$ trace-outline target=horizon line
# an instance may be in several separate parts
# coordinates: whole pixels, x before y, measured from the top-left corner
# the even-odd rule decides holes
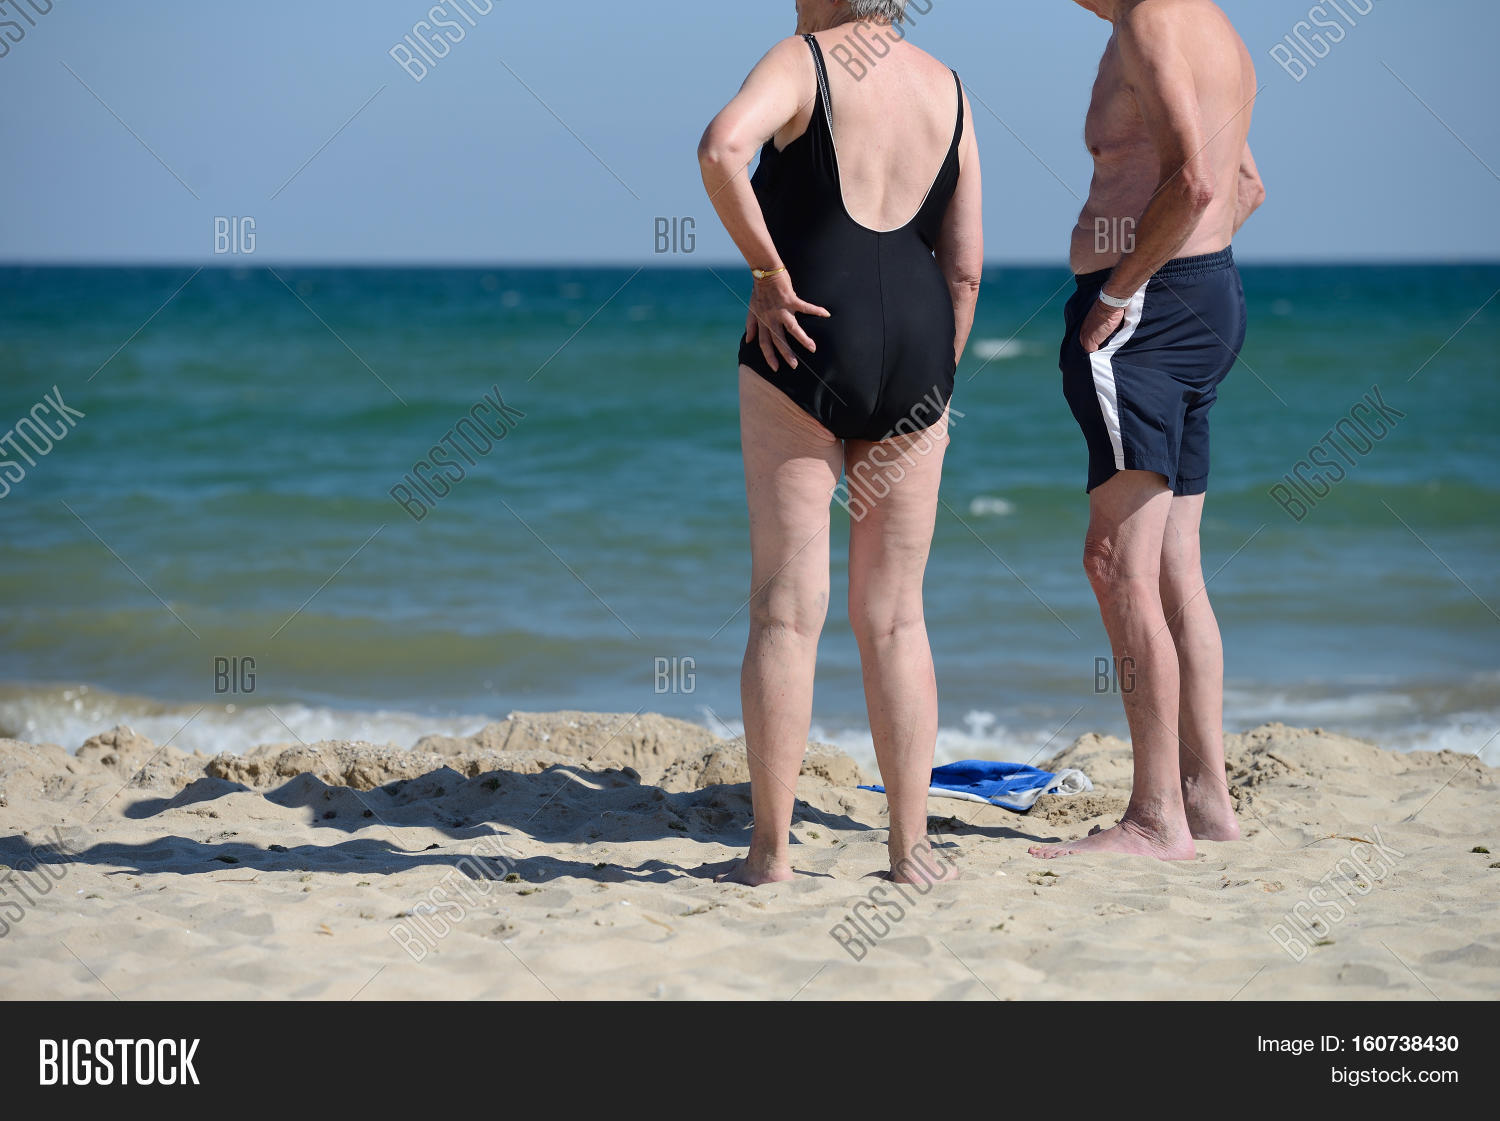
[[[136,268],[241,270],[269,268],[400,270],[504,270],[509,271],[570,269],[591,270],[622,270],[634,268],[661,272],[723,270],[739,272],[749,269],[743,262],[719,260],[697,262],[682,260],[663,261],[619,260],[556,260],[478,261],[470,259],[429,259],[343,260],[335,258],[275,259],[258,262],[253,254],[206,260],[193,258],[49,259],[0,259],[0,269],[127,269]],[[1239,265],[1254,267],[1491,267],[1500,266],[1500,256],[1322,257],[1293,258],[1235,254]],[[1064,259],[1029,257],[987,259],[984,270],[1010,268],[1044,269],[1069,267]]]

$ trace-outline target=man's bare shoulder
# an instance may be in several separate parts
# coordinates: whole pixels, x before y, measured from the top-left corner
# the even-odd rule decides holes
[[[1116,19],[1117,32],[1143,46],[1167,42],[1179,41],[1185,37],[1200,38],[1205,36],[1238,41],[1238,37],[1229,18],[1213,0],[1134,0]]]
[[[1211,0],[1138,0],[1120,13],[1116,21],[1116,34],[1127,79],[1132,81],[1179,67],[1186,59],[1201,80],[1233,81],[1233,76],[1250,65],[1248,51],[1228,16]]]

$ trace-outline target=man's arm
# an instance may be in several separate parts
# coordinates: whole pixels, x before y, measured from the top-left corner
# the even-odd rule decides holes
[[[1116,299],[1130,299],[1168,261],[1172,259],[1191,236],[1215,197],[1215,179],[1206,151],[1207,144],[1192,66],[1179,44],[1175,23],[1147,3],[1135,8],[1117,22],[1116,32],[1124,73],[1156,149],[1161,175],[1159,185],[1137,226],[1134,250],[1121,258],[1103,292]],[[1125,313],[1100,303],[1092,309],[1081,333],[1086,351],[1095,351],[1118,327]]]
[[[1125,298],[1135,293],[1186,243],[1215,197],[1215,178],[1206,151],[1207,144],[1192,65],[1179,45],[1176,21],[1158,13],[1151,4],[1140,5],[1118,22],[1118,39],[1125,79],[1132,90],[1158,156],[1162,181],[1137,226],[1135,248],[1121,259],[1106,289],[1110,295]]]
[[[1234,230],[1236,235],[1245,222],[1265,201],[1266,191],[1250,148],[1247,142],[1242,158],[1238,181],[1238,195]]]

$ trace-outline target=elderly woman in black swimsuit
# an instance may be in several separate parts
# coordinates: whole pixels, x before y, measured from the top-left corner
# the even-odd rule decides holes
[[[901,881],[947,877],[952,870],[932,854],[926,835],[926,802],[938,724],[936,684],[923,613],[922,584],[933,531],[954,373],[972,325],[982,266],[980,165],[962,85],[952,71],[905,40],[900,22],[906,0],[797,0],[798,35],[776,45],[753,70],[738,95],[709,125],[698,150],[705,186],[722,221],[753,272],[753,290],[740,357],[741,430],[752,543],[751,624],[740,684],[755,816],[750,851],[722,879],[754,885],[792,878],[788,844],[795,788],[811,723],[815,654],[829,596],[830,501],[837,490],[851,517],[849,614],[860,648],[870,728],[890,808],[890,876]],[[753,180],[746,172],[759,149]]]

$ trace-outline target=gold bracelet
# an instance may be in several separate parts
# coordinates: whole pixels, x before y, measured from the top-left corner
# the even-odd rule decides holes
[[[787,267],[783,266],[773,270],[752,269],[752,275],[756,281],[760,281],[768,279],[787,271]]]

